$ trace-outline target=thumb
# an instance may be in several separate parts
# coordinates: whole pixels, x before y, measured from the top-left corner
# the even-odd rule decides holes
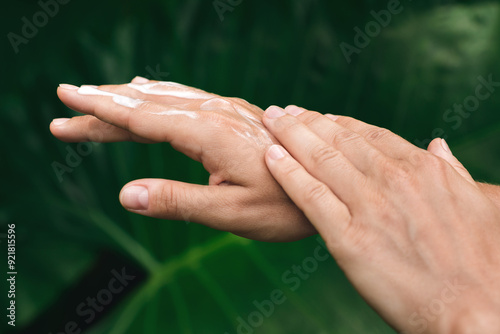
[[[119,198],[123,207],[129,211],[143,215],[156,218],[199,223],[220,230],[230,231],[234,225],[230,223],[239,217],[241,210],[237,210],[239,201],[243,196],[243,188],[238,186],[212,185],[207,186],[162,179],[143,179],[130,182],[122,188]],[[233,203],[228,203],[230,199]]]
[[[449,163],[458,173],[468,181],[475,185],[476,185],[475,181],[467,170],[453,154],[445,140],[440,138],[435,138],[429,145],[427,150],[431,153],[443,159]]]

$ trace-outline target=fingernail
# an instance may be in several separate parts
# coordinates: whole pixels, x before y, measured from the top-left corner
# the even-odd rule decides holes
[[[56,118],[58,119],[53,119],[52,124],[54,124],[56,126],[62,125],[63,124],[69,120],[71,119],[68,118]]]
[[[79,87],[73,85],[67,84],[59,84],[59,87],[63,89],[70,90],[77,90]]]
[[[443,148],[446,152],[451,152],[451,151],[446,141],[444,140],[446,139],[441,139],[441,144]]]
[[[297,116],[301,114],[305,111],[304,109],[294,105],[293,105],[286,107],[285,110],[288,114],[295,116]]]
[[[134,83],[148,83],[149,81],[149,79],[139,76],[137,76],[131,81]]]
[[[146,187],[140,186],[129,186],[123,190],[120,200],[123,206],[128,209],[135,210],[144,210],[148,208],[149,202],[148,195],[148,191]]]
[[[334,121],[338,120],[339,116],[334,115],[330,114],[325,114],[325,116]]]
[[[283,147],[282,147],[279,145],[274,145],[272,146],[271,146],[268,152],[269,153],[269,157],[274,160],[278,160],[284,158],[286,155],[287,154]]]
[[[272,106],[267,109],[265,114],[266,116],[267,117],[273,119],[278,118],[285,115],[285,113],[282,108],[276,106]]]

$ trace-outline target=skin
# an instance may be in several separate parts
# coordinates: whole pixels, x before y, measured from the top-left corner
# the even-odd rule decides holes
[[[500,211],[463,169],[461,174],[441,157],[420,149],[388,131],[359,122],[355,124],[363,136],[344,126],[353,120],[347,118],[323,115],[294,107],[287,108],[287,112],[277,107],[269,107],[262,121],[284,147],[275,144],[266,154],[266,162],[272,174],[324,238],[329,250],[352,283],[369,304],[394,328],[405,333],[491,333],[500,331],[500,290],[497,285],[500,274]]]
[[[119,197],[122,205],[131,212],[163,219],[192,221],[249,238],[267,241],[294,241],[320,232],[334,257],[363,297],[396,329],[408,333],[484,333],[500,327],[497,321],[499,293],[494,282],[498,278],[499,246],[500,192],[498,187],[476,183],[467,171],[453,155],[444,141],[438,138],[429,144],[428,151],[419,149],[391,132],[348,117],[326,116],[294,106],[286,107],[287,115],[277,118],[264,116],[261,109],[241,99],[227,98],[188,87],[156,87],[154,95],[126,85],[98,86],[99,90],[146,101],[133,108],[117,104],[111,96],[81,95],[73,85],[58,88],[58,96],[69,108],[87,115],[52,121],[50,129],[57,138],[69,142],[94,141],[102,142],[133,141],[144,143],[168,142],[177,150],[202,163],[210,174],[209,185],[195,185],[168,180],[150,179],[135,180],[124,186]],[[421,316],[434,299],[439,299],[449,284],[459,286],[456,297],[445,291],[446,302],[455,297],[454,303],[446,303],[446,312],[426,319]],[[199,96],[190,99],[158,94],[163,89]],[[280,159],[273,159],[279,146],[270,146],[280,143],[290,151]],[[181,114],[165,115],[165,110],[197,113],[195,119]],[[140,85],[156,83],[143,78],[135,78],[132,83]]]
[[[263,156],[268,147],[277,142],[261,124],[263,110],[241,99],[223,97],[186,86],[174,90],[201,95],[202,99],[189,99],[157,94],[146,94],[125,84],[96,87],[100,90],[147,101],[136,108],[129,108],[115,103],[111,96],[83,95],[78,93],[77,87],[64,85],[56,90],[60,100],[70,108],[87,115],[53,121],[50,126],[51,133],[59,139],[68,142],[94,141],[103,142],[135,141],[142,143],[168,142],[175,149],[200,162],[210,174],[208,185],[198,185],[162,179],[145,179],[135,180],[125,185],[120,194],[120,201],[127,210],[143,215],[162,219],[190,221],[252,239],[273,242],[293,241],[318,233],[272,177],[265,164]],[[172,109],[197,113],[197,118],[191,118],[184,115],[167,115],[161,114]],[[147,85],[156,82],[137,77],[132,82],[137,85]],[[167,93],[172,88],[158,87]]]

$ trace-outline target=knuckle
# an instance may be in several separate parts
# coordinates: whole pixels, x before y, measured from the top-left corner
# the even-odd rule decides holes
[[[300,167],[294,164],[295,165],[288,165],[288,163],[286,167],[285,165],[282,169],[281,167],[281,171],[283,175],[286,179],[292,179],[299,176],[300,171]]]
[[[405,161],[396,162],[389,159],[385,164],[384,170],[386,171],[386,177],[391,184],[396,185],[401,188],[405,189],[414,187],[415,174],[416,170],[413,165]]]
[[[351,224],[343,232],[341,240],[335,240],[335,242],[327,243],[328,248],[333,251],[334,251],[338,258],[338,261],[341,266],[355,258],[359,257],[359,254],[365,254],[370,251],[370,248],[373,247],[373,234],[368,230],[356,219],[351,219]]]
[[[109,123],[103,122],[98,119],[94,117],[89,117],[87,121],[86,128],[86,139],[89,141],[99,142],[103,142],[106,134],[112,132],[115,127]]]
[[[299,122],[296,118],[287,116],[283,116],[275,120],[274,125],[276,130],[283,133],[287,133],[292,134],[299,131],[303,125],[303,124]]]
[[[339,124],[345,127],[350,127],[356,124],[356,122],[360,122],[349,116],[339,116],[337,120],[335,121]]]
[[[367,139],[374,141],[384,139],[392,134],[392,132],[386,129],[377,127],[375,127],[366,131],[364,135]]]
[[[333,137],[333,141],[332,142],[336,145],[343,145],[352,141],[355,141],[361,139],[361,136],[354,132],[350,131],[343,130],[336,133],[331,137]]]
[[[304,201],[306,205],[309,204],[314,204],[323,201],[327,195],[329,191],[328,187],[324,184],[319,182],[315,182],[306,186],[306,188],[304,192]]]
[[[317,112],[313,112],[311,111],[302,114],[301,117],[302,122],[307,125],[310,125],[322,119],[321,114]]]
[[[440,178],[445,178],[447,173],[452,167],[444,160],[439,157],[435,156],[431,154],[428,154],[426,158],[425,156],[424,163],[424,170],[425,170],[427,174],[436,176]]]
[[[342,157],[342,153],[331,146],[325,145],[318,145],[311,150],[311,159],[314,164],[318,166],[322,166],[328,163],[330,163],[340,159]]]
[[[392,160],[385,155],[379,151],[375,149],[372,149],[367,152],[367,159],[373,163],[371,164],[377,168],[380,167],[384,170],[387,168],[391,168],[389,165],[391,164]]]
[[[446,164],[444,160],[432,154],[427,154],[424,158],[424,160],[425,166],[433,170],[441,171],[445,169],[447,165]]]
[[[170,217],[177,217],[178,211],[179,213],[178,206],[180,193],[179,192],[180,189],[174,190],[174,186],[170,183],[165,183],[167,184],[162,185],[160,189],[152,199],[153,209],[159,213],[167,215]]]
[[[417,150],[413,150],[410,154],[408,160],[411,164],[418,168],[419,168],[425,165],[426,157],[427,159],[427,153],[429,153],[423,150],[419,149]]]

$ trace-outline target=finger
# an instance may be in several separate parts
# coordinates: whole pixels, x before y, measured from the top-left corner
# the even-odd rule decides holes
[[[127,96],[132,98],[139,99],[172,105],[183,105],[195,101],[203,100],[202,101],[213,99],[218,97],[218,95],[206,92],[200,89],[173,82],[162,82],[149,80],[145,83],[143,78],[139,79],[136,77],[131,83],[120,85],[102,85],[98,87],[99,90],[111,92],[120,95]]]
[[[138,136],[128,131],[102,121],[93,116],[86,115],[70,118],[54,119],[50,125],[50,130],[54,136],[63,141],[68,142],[87,142],[87,141],[104,143],[111,142],[132,141],[142,143],[153,143],[153,141]]]
[[[357,169],[366,174],[378,173],[379,169],[373,167],[380,161],[387,160],[386,156],[357,133],[340,125],[333,120],[317,112],[308,111],[304,109],[294,106],[288,106],[284,110],[291,115],[295,116],[313,131],[317,135],[328,144],[332,145],[344,154],[344,155]]]
[[[200,223],[219,230],[232,231],[238,233],[240,228],[243,232],[245,227],[234,223],[243,217],[235,204],[244,197],[245,188],[237,186],[199,185],[161,179],[142,179],[133,181],[123,187],[119,197],[123,207],[130,211],[146,216],[163,219]],[[230,200],[233,205],[229,205]]]
[[[415,148],[416,147],[403,138],[386,129],[365,123],[350,117],[333,115],[326,114],[325,116],[333,120],[338,124],[358,134],[363,137],[372,145],[388,156],[395,159],[407,159],[411,155]]]
[[[206,92],[202,90],[173,82],[167,82],[149,81],[144,84],[141,78],[139,83],[131,83],[124,85],[105,85],[97,87],[100,91],[104,91],[146,101],[150,101],[169,106],[185,108],[197,110],[201,113],[208,111],[217,111],[220,115],[224,111],[233,117],[235,117],[251,125],[261,125],[260,118],[254,117],[262,114],[262,110],[242,99],[222,97],[218,95]],[[248,111],[249,106],[254,111],[255,115]]]
[[[360,197],[365,196],[366,176],[362,173],[345,157],[343,153],[321,139],[309,128],[295,117],[287,114],[280,108],[274,106],[267,109],[264,115],[263,122],[270,131],[298,162],[302,164],[310,174],[322,182],[328,185],[337,196],[344,202],[350,205],[355,203],[361,204]]]
[[[171,142],[174,138],[180,141],[190,139],[195,135],[192,130],[196,119],[200,116],[196,112],[172,107],[159,105],[153,102],[148,102],[99,90],[94,87],[84,86],[78,89],[67,89],[63,87],[58,88],[58,93],[60,100],[70,108],[76,111],[92,115],[105,122],[111,124],[128,131],[140,137],[157,142]]]
[[[452,153],[448,145],[444,139],[439,138],[435,138],[429,145],[427,150],[431,153],[443,159],[449,163],[458,173],[468,181],[474,185],[476,185],[476,183],[470,174],[467,170],[458,160]]]
[[[302,166],[282,147],[278,145],[273,145],[267,152],[265,159],[269,170],[273,176],[292,200],[303,212],[332,249],[342,237],[350,222],[351,216],[348,208],[326,185],[315,178]]]

